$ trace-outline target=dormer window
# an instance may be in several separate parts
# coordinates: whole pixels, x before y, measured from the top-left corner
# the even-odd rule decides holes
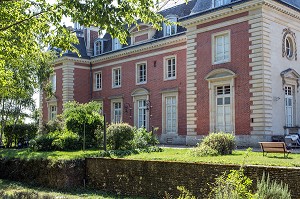
[[[96,40],[94,44],[94,56],[95,56],[99,55],[103,53],[103,40]]]
[[[215,7],[217,7],[222,6],[231,2],[231,0],[213,0],[214,6]]]
[[[117,38],[113,38],[112,41],[112,50],[116,50],[121,49],[121,45],[119,39]]]
[[[168,25],[164,24],[164,36],[168,36],[173,35],[177,33],[177,25],[175,24]],[[168,21],[172,22],[173,23],[177,22],[177,17],[173,16],[175,17],[168,17]]]

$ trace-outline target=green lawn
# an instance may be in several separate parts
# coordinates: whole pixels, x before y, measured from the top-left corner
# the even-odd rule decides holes
[[[11,158],[30,159],[42,159],[61,160],[78,159],[88,157],[95,156],[99,155],[100,151],[100,150],[71,151],[65,152],[67,151],[61,151],[41,152],[33,152],[28,149],[0,149],[0,158]]]
[[[45,198],[52,199],[56,198],[73,199],[77,198],[98,199],[112,199],[119,198],[126,199],[123,197],[105,193],[100,191],[92,190],[73,190],[62,192],[60,192],[54,191],[50,189],[31,186],[22,183],[5,180],[0,180],[0,198],[8,198],[7,196],[11,196],[9,198],[34,198],[32,197],[37,195],[38,193],[39,198]],[[134,199],[131,197],[132,198],[127,197],[125,198],[130,199]],[[23,197],[19,197],[22,193]]]
[[[209,157],[194,157],[189,153],[191,149],[163,148],[163,152],[143,153],[130,155],[123,158],[128,159],[145,160],[166,161],[190,162],[205,163],[228,164],[235,164],[240,165],[242,162],[246,152],[247,151],[241,150],[234,151],[232,155]],[[56,160],[65,159],[75,159],[87,157],[94,157],[99,156],[99,150],[88,150],[84,151],[64,152],[60,151],[46,152],[31,152],[26,149],[16,150],[18,149],[0,149],[0,157],[12,158],[31,159],[35,159],[40,158]],[[260,165],[277,166],[300,167],[300,154],[289,154],[288,158],[283,158],[283,154],[268,154],[267,156],[263,156],[261,152],[250,152],[249,156],[246,160],[246,165]],[[111,158],[119,158],[115,156]]]
[[[227,164],[235,164],[240,165],[243,161],[246,151],[242,150],[234,151],[232,155],[219,156],[209,157],[194,157],[189,154],[191,149],[184,149],[164,148],[164,152],[144,153],[132,155],[125,157],[125,159],[149,160],[164,161],[170,161],[189,162],[204,163]],[[283,158],[283,154],[268,154],[267,156],[263,156],[262,152],[250,152],[248,158],[246,158],[246,165],[262,165],[277,166],[300,167],[300,154],[289,154],[288,158]]]

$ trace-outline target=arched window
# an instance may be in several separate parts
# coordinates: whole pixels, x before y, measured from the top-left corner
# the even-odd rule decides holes
[[[282,46],[282,56],[285,57],[290,60],[297,60],[297,55],[296,40],[295,33],[293,32],[289,29],[284,29],[284,32]]]

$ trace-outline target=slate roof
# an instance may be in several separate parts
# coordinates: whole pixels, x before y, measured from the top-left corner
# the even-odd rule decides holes
[[[160,13],[165,17],[172,15],[178,17],[179,21],[181,21],[211,12],[238,4],[243,3],[247,1],[253,1],[251,0],[231,0],[231,2],[225,5],[218,7],[212,8],[212,0],[189,0],[187,4],[185,3],[171,7],[167,9],[161,11]],[[148,43],[152,42],[167,38],[169,37],[164,37],[163,30],[157,30],[153,38],[143,43],[137,45],[131,46],[131,39],[129,36],[127,39],[127,45],[122,45],[122,48],[127,48],[136,47]],[[112,50],[112,38],[110,34],[106,33],[103,37],[103,45],[104,43],[103,55],[112,52],[116,52]],[[78,37],[80,43],[74,46],[79,50],[79,52],[82,58],[89,58],[86,51],[85,42],[83,37]],[[300,0],[273,0],[288,6],[299,11],[300,11]],[[77,54],[70,51],[68,51],[62,55],[65,56],[78,57]],[[177,34],[180,34],[186,31],[185,27],[177,26]],[[176,36],[175,34],[171,37]]]

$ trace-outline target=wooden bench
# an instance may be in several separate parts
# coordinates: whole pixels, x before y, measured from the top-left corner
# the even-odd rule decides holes
[[[260,145],[263,152],[263,156],[267,155],[267,153],[283,153],[284,155],[284,157],[288,157],[288,155],[290,152],[290,151],[286,149],[286,146],[284,142],[259,142]]]

